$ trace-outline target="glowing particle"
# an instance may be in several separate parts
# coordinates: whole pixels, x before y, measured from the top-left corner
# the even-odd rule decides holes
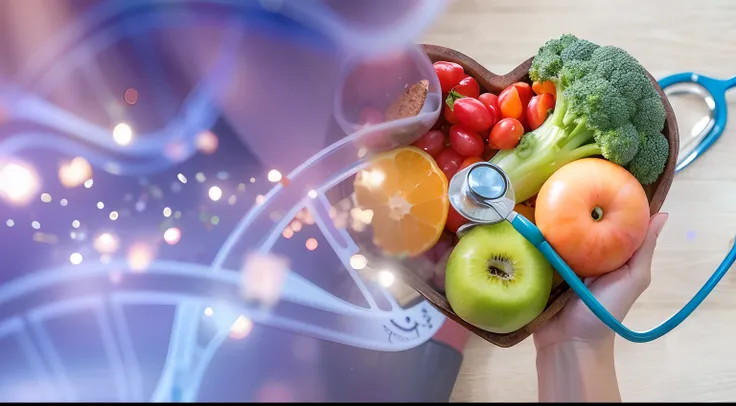
[[[273,183],[279,182],[282,178],[282,177],[281,173],[277,170],[273,169],[268,172],[267,177],[268,180]]]
[[[211,200],[216,201],[218,201],[222,196],[222,190],[217,186],[212,186],[209,190],[208,194]]]
[[[68,203],[67,199],[62,199],[60,200],[60,204],[62,207],[66,207],[68,204]]]
[[[240,183],[237,188],[237,191],[241,192],[245,191],[246,187],[247,186],[243,183]]]
[[[298,232],[302,230],[302,224],[300,221],[296,220],[294,220],[291,225],[291,229],[292,228],[294,232]]]
[[[172,228],[168,228],[164,233],[164,239],[168,245],[173,245],[177,244],[180,240],[181,236],[181,232],[179,228],[173,227]]]
[[[281,298],[281,294],[288,270],[289,260],[284,257],[271,254],[249,254],[246,258],[243,270],[242,291],[243,296],[246,301],[257,301],[262,305],[268,307],[276,305]]]
[[[241,315],[236,320],[231,327],[229,336],[233,339],[243,339],[247,337],[252,330],[253,326],[253,322],[249,319],[243,315]]]
[[[138,102],[139,95],[137,90],[133,88],[129,88],[124,91],[123,97],[124,101],[129,105],[134,105]]]
[[[313,199],[315,199],[317,196],[317,192],[315,190],[311,190],[308,192],[308,196]]]
[[[311,251],[315,250],[318,246],[318,242],[317,240],[313,238],[309,238],[306,242],[305,246],[306,246],[307,249]]]
[[[168,207],[166,207],[163,209],[163,213],[164,217],[168,218],[169,217],[172,215],[172,209]]]
[[[50,194],[48,193],[42,193],[40,197],[41,201],[45,203],[50,203],[52,200],[52,198]]]
[[[153,254],[151,250],[147,245],[141,243],[137,243],[129,249],[127,257],[127,261],[129,266],[133,271],[140,272],[144,271],[151,263],[153,259]]]
[[[181,211],[176,211],[174,214],[174,218],[177,219],[181,218],[182,214]]]
[[[206,307],[204,311],[204,314],[209,317],[210,316],[214,315],[212,314],[214,313],[212,308],[210,307]]]
[[[235,195],[231,195],[228,199],[228,204],[233,205],[236,203],[237,199]]]
[[[288,177],[287,176],[283,176],[280,182],[283,188],[284,187],[288,186],[290,183],[290,181]]]
[[[88,189],[92,187],[94,183],[93,179],[90,178],[84,182],[83,186]]]
[[[390,271],[384,270],[380,270],[377,275],[377,279],[380,284],[385,287],[389,287],[394,283],[395,279],[395,275]]]
[[[367,260],[363,255],[357,254],[350,257],[350,266],[356,270],[360,270],[365,268],[367,264]]]
[[[195,176],[195,178],[199,183],[203,183],[206,179],[206,177],[202,172],[198,172]]]
[[[227,172],[223,171],[219,171],[216,175],[217,179],[222,180],[226,180],[229,178],[229,174]]]
[[[354,221],[365,224],[366,225],[371,224],[372,220],[374,214],[372,210],[368,209],[367,210],[363,210],[357,207],[355,207],[350,210],[350,215]]]
[[[119,213],[116,211],[111,211],[109,215],[110,220],[117,220],[119,216]]]
[[[119,247],[119,241],[117,237],[110,233],[105,232],[101,234],[95,238],[93,242],[93,246],[98,253],[103,254],[111,254],[117,251]]]
[[[259,194],[259,195],[256,196],[255,203],[258,205],[262,204],[265,200],[265,196]]]
[[[185,184],[187,183],[187,179],[183,174],[179,173],[177,176],[177,178],[181,183]]]
[[[215,225],[219,224],[219,222],[220,220],[218,216],[212,216],[210,220],[211,224]]]
[[[214,153],[217,149],[219,143],[218,138],[212,131],[206,130],[197,134],[195,141],[196,148],[201,152],[205,154],[210,154]]]
[[[71,254],[69,258],[70,262],[74,265],[76,265],[80,264],[83,260],[82,254],[74,252],[76,253]]]
[[[249,183],[255,183],[256,179],[253,177],[251,177],[249,181],[251,182]]]
[[[105,206],[103,202],[101,201],[99,201],[96,205],[99,210],[104,209]]]
[[[127,124],[123,123],[118,123],[113,129],[112,133],[114,141],[118,144],[122,146],[128,145],[132,141],[133,135],[133,131],[131,127]]]
[[[282,235],[284,238],[289,239],[292,237],[293,237],[294,233],[292,229],[288,227],[283,230]]]
[[[35,172],[31,167],[15,163],[10,163],[0,166],[0,196],[13,203],[20,204],[24,204],[30,201],[30,200],[36,192],[39,186],[38,178]]]
[[[13,227],[15,224],[14,220],[10,219],[9,218],[6,222],[7,227]]]
[[[32,227],[33,228],[37,230],[40,229],[41,226],[39,222],[37,221],[32,221],[31,225]]]
[[[76,157],[69,162],[69,163],[61,165],[58,172],[59,179],[64,187],[71,188],[81,185],[91,178],[92,174],[92,168],[88,161],[82,157]]]
[[[71,232],[70,233],[70,238],[74,240],[78,239],[77,238],[77,232],[73,231]]]
[[[694,241],[696,237],[696,235],[695,231],[687,231],[686,235],[686,239],[689,241]]]
[[[145,201],[140,200],[136,202],[135,206],[135,210],[139,212],[145,211],[146,205]]]
[[[73,220],[72,223],[72,227],[75,228],[75,229],[80,227],[80,221],[78,220]]]

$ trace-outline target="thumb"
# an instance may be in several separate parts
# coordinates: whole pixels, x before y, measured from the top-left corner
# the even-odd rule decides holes
[[[629,265],[634,273],[638,274],[643,272],[649,274],[658,237],[668,218],[668,213],[657,213],[650,220],[648,231],[642,244],[629,261]]]

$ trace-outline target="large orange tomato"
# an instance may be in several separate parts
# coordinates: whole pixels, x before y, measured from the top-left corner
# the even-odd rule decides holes
[[[586,277],[598,276],[616,270],[626,263],[643,242],[647,231],[650,216],[648,199],[640,183],[623,167],[603,159],[595,158],[586,158],[567,164],[554,173],[543,185],[536,199],[535,219],[537,225],[547,240],[578,276]]]

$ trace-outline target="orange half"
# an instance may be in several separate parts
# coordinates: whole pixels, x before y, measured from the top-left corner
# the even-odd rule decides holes
[[[372,210],[373,243],[388,255],[402,257],[419,255],[433,247],[440,237],[446,221],[449,208],[448,189],[447,179],[432,157],[424,151],[414,147],[402,147],[374,156],[368,165],[358,173],[354,183],[356,203],[362,210]]]

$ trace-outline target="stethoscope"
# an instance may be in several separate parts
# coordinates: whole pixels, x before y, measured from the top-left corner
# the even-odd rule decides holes
[[[710,148],[722,134],[727,121],[727,111],[726,92],[732,88],[736,87],[736,76],[725,80],[712,78],[691,72],[684,72],[665,77],[657,81],[667,96],[675,96],[685,94],[695,95],[703,99],[709,111],[702,124],[693,129],[689,135],[680,139],[680,149],[676,172],[681,171]]]
[[[633,342],[647,342],[652,341],[668,333],[685,320],[704,300],[727,272],[736,259],[736,244],[730,251],[718,268],[705,284],[684,307],[660,325],[648,331],[633,331],[622,324],[596,299],[583,282],[564,261],[546,240],[540,230],[530,221],[522,215],[514,211],[515,201],[514,192],[508,178],[500,168],[488,162],[478,162],[467,167],[455,174],[450,182],[448,191],[450,202],[455,209],[470,221],[458,230],[457,235],[461,236],[472,227],[484,224],[493,224],[508,220],[514,228],[540,251],[587,307],[605,324],[621,337]]]

